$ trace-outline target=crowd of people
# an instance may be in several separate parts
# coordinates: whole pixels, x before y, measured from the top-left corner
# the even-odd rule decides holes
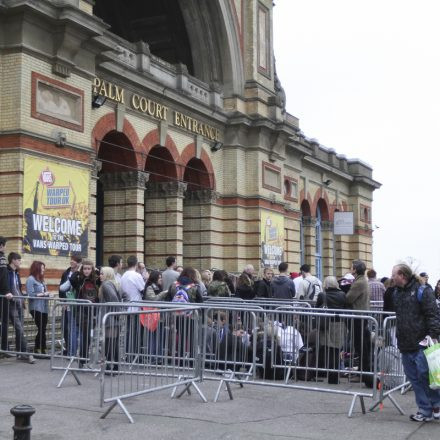
[[[383,311],[396,312],[397,344],[401,353],[404,370],[414,389],[419,410],[410,417],[415,421],[426,421],[440,417],[440,391],[429,389],[427,364],[423,352],[426,335],[437,341],[440,335],[440,279],[432,289],[427,273],[414,274],[410,267],[404,264],[394,266],[391,277],[379,279],[374,269],[367,270],[365,263],[359,260],[352,261],[351,271],[339,280],[331,275],[322,281],[311,273],[310,265],[302,264],[297,273],[289,272],[287,263],[279,263],[277,276],[272,268],[262,268],[258,275],[252,265],[246,265],[242,273],[237,275],[221,270],[204,270],[200,272],[196,268],[178,266],[176,258],[171,256],[166,259],[164,271],[150,270],[134,256],[128,256],[124,272],[122,255],[113,255],[108,258],[108,266],[96,268],[93,261],[72,255],[69,267],[61,275],[58,296],[67,300],[84,300],[88,303],[104,303],[150,301],[168,301],[178,303],[202,303],[206,297],[237,297],[248,301],[256,298],[308,301],[316,308],[369,310],[371,305],[383,304]],[[46,333],[49,310],[47,297],[53,296],[48,290],[45,281],[45,264],[40,261],[33,261],[27,275],[26,288],[23,293],[19,272],[22,256],[12,251],[5,257],[6,238],[0,237],[1,346],[2,356],[8,356],[8,325],[12,325],[15,332],[15,351],[21,353],[17,358],[34,364],[34,355],[45,355],[47,350]],[[84,364],[89,351],[93,314],[87,313],[78,314],[68,307],[63,308],[64,356],[78,356]],[[356,352],[361,360],[361,369],[365,372],[371,371],[371,334],[365,321],[354,320],[352,341]],[[117,327],[114,317],[108,321],[105,345],[106,357],[117,370],[118,351],[117,335],[111,332]],[[33,346],[33,355],[28,349],[23,320],[26,295],[30,314],[37,329]],[[138,315],[128,315],[128,327],[137,325]],[[372,387],[372,377],[368,375],[363,378],[366,386]],[[135,347],[138,341],[131,336],[130,343]]]

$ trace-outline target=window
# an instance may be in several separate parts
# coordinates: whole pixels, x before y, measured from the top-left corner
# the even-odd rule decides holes
[[[263,188],[265,188],[278,193],[281,193],[281,168],[263,161],[262,166],[263,166],[262,173],[262,177],[263,181],[262,184]]]
[[[288,176],[284,176],[284,199],[287,200],[296,202],[298,199],[298,180]]]

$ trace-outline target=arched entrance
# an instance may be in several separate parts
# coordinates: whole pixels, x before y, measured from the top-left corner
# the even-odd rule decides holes
[[[222,255],[222,249],[218,244],[221,240],[216,240],[213,219],[213,213],[215,198],[215,193],[213,189],[212,177],[204,162],[200,159],[193,157],[186,164],[183,175],[183,180],[187,186],[183,206],[183,257],[184,265],[191,266],[200,269],[208,269],[214,266],[215,256]]]
[[[169,255],[176,256],[180,262],[182,255],[182,217],[184,192],[186,187],[179,179],[177,166],[169,148],[155,144],[150,150],[145,163],[145,172],[150,175],[145,194],[145,260],[150,267],[163,268],[165,259]]]
[[[138,176],[136,155],[132,144],[124,133],[113,130],[105,135],[101,140],[97,140],[98,152],[97,158],[101,163],[101,169],[98,175],[96,193],[96,265],[106,265],[108,257],[113,254],[119,254],[124,257],[128,254],[137,254],[136,237],[140,234],[136,224],[138,220],[134,214],[133,204],[137,199],[138,186],[142,186]]]

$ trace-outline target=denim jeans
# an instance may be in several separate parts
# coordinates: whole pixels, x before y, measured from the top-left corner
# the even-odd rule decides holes
[[[431,416],[433,408],[440,407],[440,390],[432,390],[429,386],[428,366],[427,361],[422,349],[418,350],[419,351],[402,353],[402,361],[405,373],[413,388],[415,394],[416,402],[420,412],[425,416]]]

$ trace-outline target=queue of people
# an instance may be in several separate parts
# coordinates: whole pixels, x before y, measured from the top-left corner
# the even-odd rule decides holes
[[[177,266],[176,258],[171,256],[166,259],[166,270],[149,270],[134,256],[128,256],[126,263],[127,268],[122,275],[123,258],[113,254],[108,260],[108,265],[97,269],[93,262],[74,255],[60,280],[59,297],[68,300],[84,300],[87,304],[100,303],[137,302],[142,300],[180,303],[202,303],[205,297],[239,297],[245,300],[260,298],[287,300],[307,300],[318,308],[369,310],[371,305],[383,302],[383,310],[396,313],[397,345],[401,353],[404,370],[414,389],[418,411],[410,417],[412,421],[421,422],[440,418],[440,392],[429,388],[427,363],[423,351],[428,335],[436,342],[440,335],[439,305],[440,301],[440,279],[432,289],[426,271],[416,275],[405,263],[394,266],[391,277],[378,280],[374,269],[367,270],[365,263],[359,260],[353,260],[350,273],[339,280],[331,276],[325,278],[323,283],[311,273],[311,267],[304,263],[297,273],[289,273],[287,263],[280,263],[276,277],[272,268],[263,268],[256,278],[253,265],[247,265],[238,277],[223,270],[204,270],[200,272],[194,268]],[[49,312],[48,291],[45,279],[45,263],[33,260],[26,281],[26,291],[23,292],[20,276],[21,256],[13,251],[5,256],[6,239],[0,237],[1,350],[3,356],[7,356],[9,340],[8,336],[9,324],[13,327],[15,334],[15,351],[19,353],[17,359],[32,363],[36,362],[34,356],[44,355],[48,352],[46,336]],[[63,355],[80,357],[80,367],[88,359],[92,330],[97,324],[92,307],[80,313],[66,306],[62,314],[64,347]],[[355,319],[351,338],[355,353],[361,360],[360,368],[364,372],[372,371],[371,334],[365,321]],[[119,331],[118,318],[113,316],[107,321],[104,348],[109,370],[118,370],[119,348]],[[24,313],[27,304],[36,329],[33,345],[33,355],[29,350],[24,328]],[[231,331],[229,337],[240,337],[242,350],[249,350],[249,335],[241,325]],[[137,331],[127,332],[127,351],[133,353],[139,345]],[[218,316],[212,321],[217,323],[218,343],[223,341],[227,325]],[[139,328],[138,315],[130,315],[126,328]],[[334,365],[331,369],[337,369],[341,350],[336,344],[333,348]],[[371,375],[365,375],[364,382],[367,387],[373,386]],[[312,341],[311,335],[297,334],[305,340]],[[332,377],[337,382],[338,376],[336,372]],[[138,306],[133,305],[130,309],[137,310]]]

